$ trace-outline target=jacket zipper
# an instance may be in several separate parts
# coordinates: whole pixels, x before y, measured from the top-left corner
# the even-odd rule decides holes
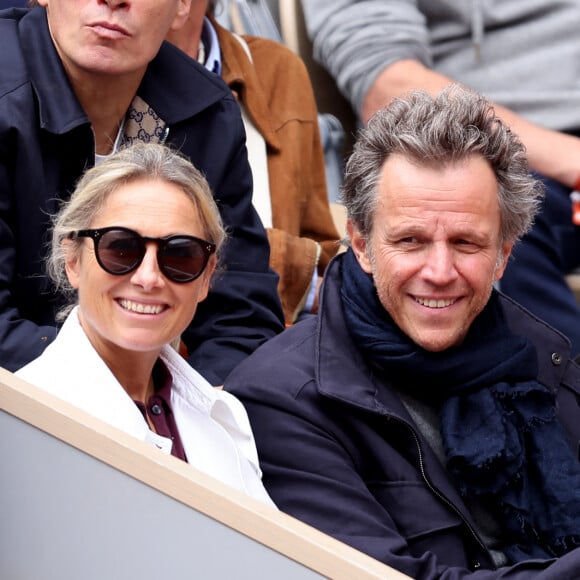
[[[493,559],[487,548],[482,541],[477,533],[458,508],[432,485],[427,477],[424,466],[423,457],[420,441],[414,429],[404,421],[397,417],[392,415],[387,416],[403,425],[411,434],[414,440],[418,454],[418,462],[421,475],[424,481],[433,494],[442,501],[456,513],[464,523],[481,549],[488,555],[490,562],[493,563]]]

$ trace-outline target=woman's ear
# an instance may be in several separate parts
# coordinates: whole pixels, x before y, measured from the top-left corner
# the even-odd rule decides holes
[[[204,301],[209,292],[212,277],[215,271],[217,264],[217,258],[215,254],[212,254],[204,271],[202,275],[203,280],[201,280],[201,284],[198,293],[198,302]]]
[[[61,242],[65,257],[65,269],[69,282],[73,288],[78,289],[80,274],[80,248],[78,244],[72,240],[66,239]]]

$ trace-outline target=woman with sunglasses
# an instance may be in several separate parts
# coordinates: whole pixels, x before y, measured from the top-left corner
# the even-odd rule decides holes
[[[66,319],[55,341],[41,355],[16,374],[102,420],[189,463],[212,476],[273,506],[262,484],[256,449],[245,409],[231,394],[215,389],[183,359],[172,345],[178,344],[181,332],[190,324],[198,304],[205,298],[226,236],[219,213],[206,180],[183,156],[163,146],[141,143],[121,150],[84,174],[72,196],[54,219],[51,250],[47,265],[50,276],[68,301],[61,315]]]

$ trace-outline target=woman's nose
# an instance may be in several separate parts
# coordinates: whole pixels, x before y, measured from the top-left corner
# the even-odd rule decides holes
[[[138,268],[132,273],[131,282],[140,286],[147,290],[164,284],[164,277],[159,267],[157,256],[157,247],[155,243],[148,243],[146,246],[146,251],[142,261]]]

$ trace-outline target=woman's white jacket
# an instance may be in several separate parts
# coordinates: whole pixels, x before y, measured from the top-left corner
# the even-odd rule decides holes
[[[160,357],[165,364],[173,379],[171,403],[176,422],[189,464],[213,477],[266,503],[273,505],[262,483],[256,448],[246,411],[238,399],[226,392],[214,388],[168,344],[163,348]],[[77,306],[69,315],[54,342],[49,345],[42,355],[18,371],[16,375],[115,427],[168,453],[171,451],[171,440],[160,436],[150,430],[141,412],[95,350],[79,323]]]

